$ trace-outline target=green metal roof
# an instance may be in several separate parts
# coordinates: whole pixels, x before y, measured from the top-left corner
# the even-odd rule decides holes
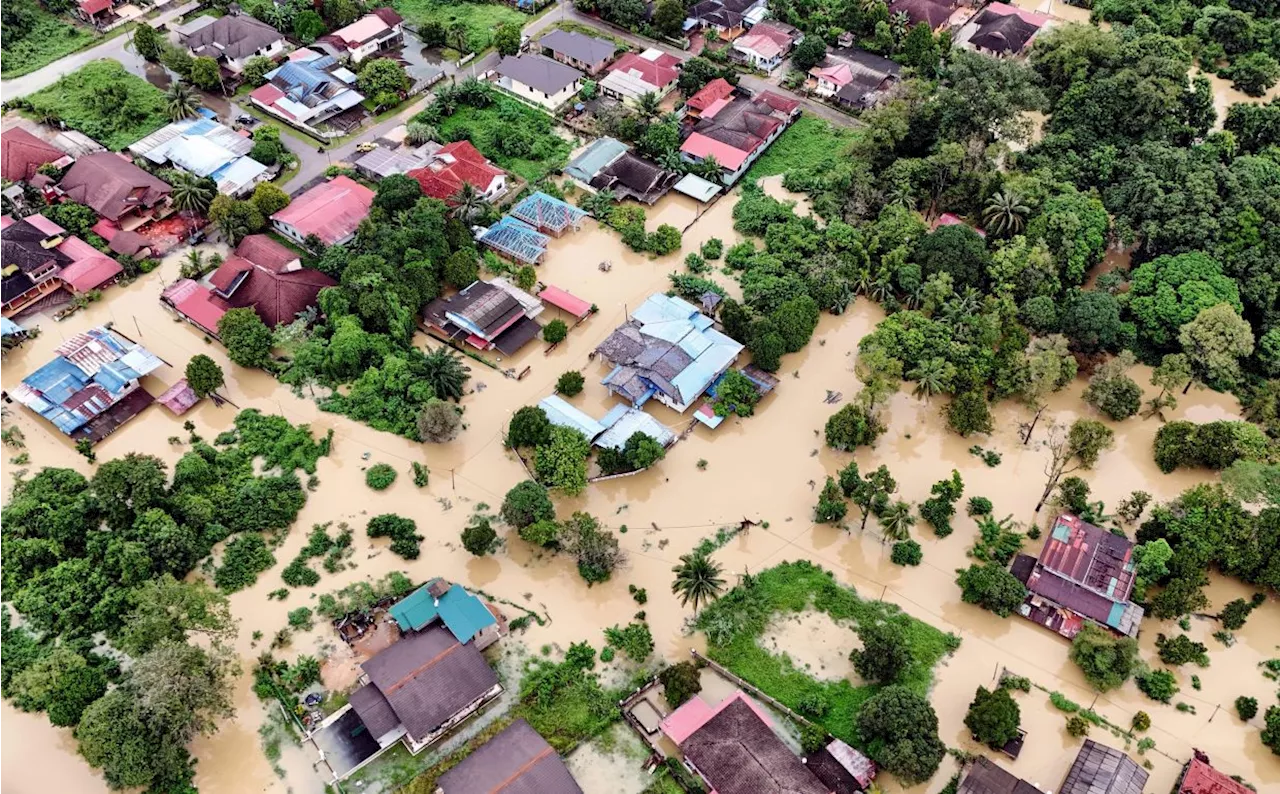
[[[402,631],[420,630],[438,619],[442,621],[459,642],[466,643],[485,628],[496,623],[496,619],[478,598],[464,589],[461,585],[453,584],[437,601],[428,590],[431,584],[438,580],[434,579],[392,606],[389,610]]]

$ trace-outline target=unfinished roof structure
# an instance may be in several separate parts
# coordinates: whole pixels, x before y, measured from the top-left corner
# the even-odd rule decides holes
[[[154,399],[139,386],[140,379],[165,363],[146,349],[102,325],[74,335],[55,349],[56,357],[26,377],[10,394],[14,399],[37,413],[66,435],[95,442],[108,435],[151,403]]]
[[[518,719],[488,741],[439,778],[437,785],[441,794],[583,794],[581,789],[556,751],[523,719]]]
[[[1087,619],[1130,638],[1137,635],[1144,612],[1142,607],[1129,601],[1135,579],[1132,541],[1087,523],[1072,515],[1063,514],[1056,519],[1047,537],[1039,559],[1032,562],[1023,554],[1014,564],[1013,573],[1025,582],[1029,596],[1020,611],[1024,616],[1067,637],[1075,637]]]
[[[686,765],[704,780],[709,790],[724,794],[830,794],[830,790],[818,778],[787,746],[774,731],[763,711],[741,691],[737,691],[713,709],[697,695],[663,720],[661,729],[683,752]]]
[[[496,278],[488,282],[476,281],[454,294],[432,300],[423,310],[424,321],[432,329],[449,339],[460,339],[480,350],[496,349],[507,355],[512,355],[535,337],[542,328],[534,319],[544,309],[540,301],[502,278]]]
[[[684,299],[655,293],[635,310],[630,320],[615,330],[595,351],[615,366],[602,382],[614,393],[639,407],[652,397],[680,412],[686,411],[737,358],[743,349],[742,345],[714,328],[713,321]]]
[[[537,191],[522,200],[510,210],[510,216],[522,221],[540,232],[558,236],[568,229],[577,230],[588,213],[581,209],[560,199],[555,198],[541,191]]]
[[[486,229],[478,236],[477,240],[497,252],[525,264],[537,264],[546,253],[550,238],[529,224],[508,214]]]

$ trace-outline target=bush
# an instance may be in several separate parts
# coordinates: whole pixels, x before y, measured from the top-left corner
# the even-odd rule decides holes
[[[1240,696],[1235,699],[1234,704],[1238,715],[1241,720],[1247,721],[1256,716],[1258,709],[1258,703],[1255,697]]]
[[[1261,741],[1275,754],[1280,756],[1280,705],[1269,707],[1264,716],[1265,727],[1261,734]]]
[[[556,542],[560,531],[560,525],[553,520],[542,520],[518,529],[518,535],[525,541],[538,546],[549,546]]]
[[[1208,666],[1209,660],[1207,653],[1207,647],[1203,644],[1192,640],[1186,635],[1178,635],[1170,639],[1162,634],[1158,634],[1156,644],[1160,659],[1166,664],[1176,666],[1192,662],[1202,667]]]
[[[1009,742],[1017,738],[1020,724],[1020,708],[1006,689],[1001,688],[991,691],[979,686],[963,722],[976,740],[996,749],[1000,749]]]
[[[654,649],[654,643],[651,632],[647,624],[642,622],[633,622],[622,628],[616,625],[605,630],[605,635],[608,645],[622,653],[635,662],[643,662],[651,655]]]
[[[851,652],[850,659],[860,676],[868,681],[884,684],[893,684],[913,660],[911,650],[905,629],[897,622],[886,622],[859,626],[858,633],[862,641],[862,647]]]
[[[835,479],[828,476],[820,493],[815,511],[815,520],[819,523],[837,523],[845,518],[848,507],[841,490]]]
[[[492,523],[489,517],[481,514],[475,514],[461,533],[462,545],[468,552],[476,556],[485,556],[496,549],[498,542],[497,534],[492,527]]]
[[[1134,672],[1139,664],[1137,641],[1127,637],[1120,638],[1092,624],[1086,624],[1073,640],[1070,652],[1070,659],[1080,667],[1085,677],[1098,691],[1105,692],[1121,686]]]
[[[313,613],[311,609],[306,607],[301,607],[289,612],[287,617],[288,625],[292,628],[308,631],[314,627]]]
[[[397,472],[390,464],[380,463],[370,467],[366,472],[365,479],[367,486],[377,491],[381,491],[390,487],[394,482],[397,477]]]
[[[1264,460],[1268,453],[1268,441],[1262,430],[1251,422],[1221,420],[1198,425],[1187,421],[1174,421],[1164,424],[1157,432],[1154,449],[1155,462],[1162,472],[1169,473],[1182,466],[1194,467],[1198,466],[1218,470],[1225,469],[1238,460]]]
[[[911,540],[897,542],[893,545],[891,555],[891,562],[901,566],[917,566],[921,564],[923,557],[922,549],[919,543]]]
[[[677,708],[701,691],[700,673],[698,668],[693,662],[684,661],[664,668],[660,673],[658,677],[663,686],[668,704],[673,708]]]
[[[825,437],[827,445],[839,451],[851,451],[859,446],[871,446],[886,428],[865,408],[855,403],[848,403],[828,419],[825,428]]]
[[[526,480],[512,487],[505,496],[500,512],[501,517],[505,522],[519,530],[539,522],[553,520],[555,516],[554,506],[545,487],[532,480]]]
[[[1167,670],[1148,670],[1135,676],[1135,680],[1139,689],[1149,697],[1163,703],[1167,703],[1181,689],[1177,686],[1175,676]]]
[[[1088,735],[1090,727],[1090,722],[1080,715],[1075,715],[1068,719],[1066,725],[1068,733],[1073,737],[1078,738],[1082,738]]]
[[[1139,711],[1134,714],[1131,724],[1134,731],[1145,731],[1149,729],[1151,724],[1150,716],[1145,711]]]
[[[214,582],[218,588],[227,592],[234,592],[254,584],[259,573],[272,567],[276,561],[262,536],[256,532],[239,535],[227,543],[222,559],[222,565],[215,571]]]
[[[567,336],[568,328],[565,322],[559,319],[554,319],[542,328],[542,332],[543,340],[551,344],[556,344],[564,340]]]
[[[960,571],[956,580],[962,591],[962,600],[966,603],[976,604],[1003,617],[1007,617],[1019,608],[1025,599],[1027,591],[1024,585],[1003,567],[973,564],[969,568]]]
[[[829,709],[829,703],[826,697],[820,692],[811,692],[803,697],[797,702],[796,710],[808,717],[815,720],[819,720],[826,715]]]
[[[413,483],[416,487],[421,488],[426,487],[429,483],[430,469],[424,464],[415,461],[411,463],[413,475]]]
[[[382,514],[371,519],[367,526],[367,534],[369,538],[391,537],[391,551],[406,559],[416,559],[420,553],[419,544],[424,538],[416,533],[416,524],[413,520],[393,514]]]
[[[993,511],[993,506],[991,501],[984,497],[976,496],[969,499],[967,505],[967,513],[970,517],[991,515]]]
[[[678,229],[668,224],[660,224],[653,233],[648,236],[645,247],[651,252],[660,256],[672,253],[680,249],[682,242],[682,236]]]
[[[708,261],[718,260],[723,254],[723,241],[718,238],[711,238],[703,243],[700,249],[701,256]]]
[[[566,371],[558,379],[556,385],[556,391],[561,394],[567,397],[573,397],[581,393],[584,387],[585,379],[583,375],[577,371]]]

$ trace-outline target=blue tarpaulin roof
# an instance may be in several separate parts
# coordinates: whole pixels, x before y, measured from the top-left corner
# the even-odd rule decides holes
[[[460,643],[466,643],[482,630],[496,623],[496,619],[480,599],[458,584],[453,584],[437,599],[431,592],[432,587],[441,580],[434,579],[392,606],[389,610],[402,631],[419,631],[439,618]]]

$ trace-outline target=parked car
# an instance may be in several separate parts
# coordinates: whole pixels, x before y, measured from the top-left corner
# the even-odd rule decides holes
[[[362,153],[366,153],[378,148],[379,144],[376,142],[369,141],[371,142],[361,142],[356,147],[356,151]]]

